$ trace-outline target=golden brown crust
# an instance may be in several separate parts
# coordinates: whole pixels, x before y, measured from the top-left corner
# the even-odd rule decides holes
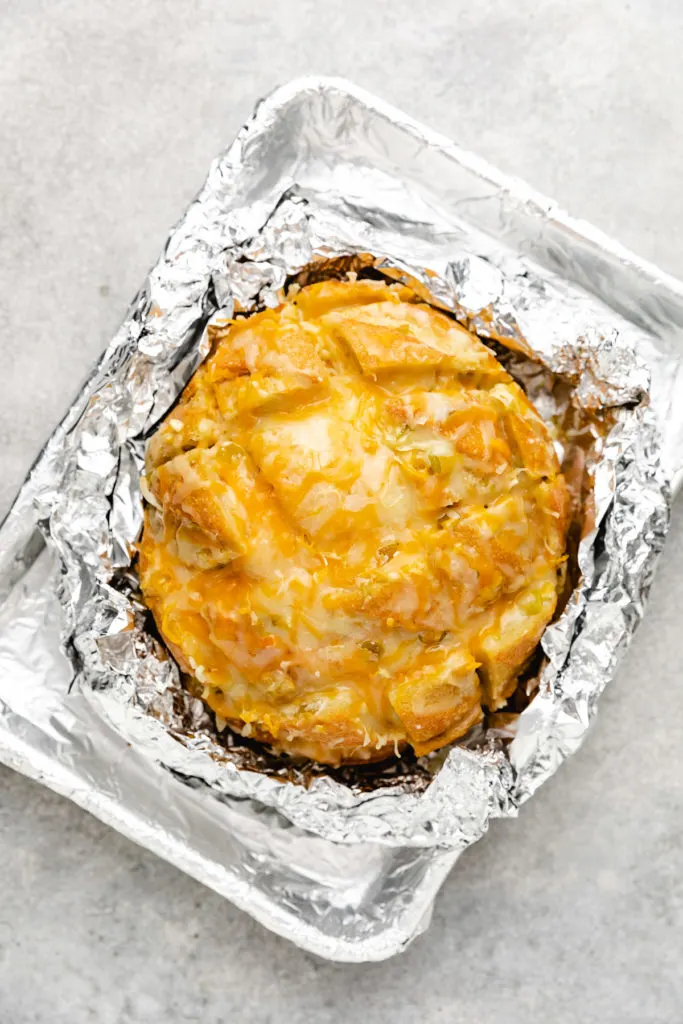
[[[210,707],[236,729],[288,752],[334,764],[376,760],[410,745],[421,755],[462,736],[489,709],[502,707],[554,610],[566,535],[567,492],[547,430],[524,394],[480,341],[404,287],[371,281],[325,281],[308,287],[277,309],[211,327],[212,352],[148,445],[145,489],[148,502],[138,560],[143,594],[181,668],[197,680]]]

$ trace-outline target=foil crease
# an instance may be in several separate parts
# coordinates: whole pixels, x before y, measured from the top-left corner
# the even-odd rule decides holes
[[[280,834],[291,829],[336,851],[341,875],[352,877],[353,848],[377,850],[379,876],[392,879],[385,905],[371,912],[381,923],[373,951],[357,929],[368,910],[350,909],[338,923],[329,906],[306,920],[312,897],[284,921],[287,851],[274,858],[282,876],[263,906],[254,886],[238,897],[226,884],[192,867],[193,825],[188,819],[181,853],[162,840],[147,843],[231,897],[270,926],[322,954],[344,959],[389,956],[425,925],[430,900],[457,853],[481,837],[492,818],[511,816],[581,743],[599,700],[642,615],[657,556],[663,544],[679,467],[675,457],[681,424],[671,412],[682,365],[655,337],[656,317],[644,323],[615,284],[613,297],[587,291],[596,248],[626,278],[620,251],[595,243],[585,257],[556,210],[455,147],[343,82],[307,80],[284,88],[260,106],[229,149],[215,162],[201,191],[179,223],[98,367],[48,443],[0,533],[0,593],[5,599],[1,659],[25,665],[23,697],[0,687],[6,722],[40,720],[61,735],[60,757],[69,761],[69,735],[83,729],[75,720],[104,723],[141,758],[173,781],[190,805],[261,808],[268,819],[265,843],[273,856]],[[591,512],[576,552],[577,581],[567,605],[541,640],[545,658],[535,694],[505,737],[494,728],[427,759],[407,760],[369,774],[288,764],[236,736],[217,734],[213,717],[183,688],[176,665],[155,637],[138,593],[133,561],[142,519],[141,473],[146,439],[173,404],[207,351],[206,327],[209,320],[278,304],[287,283],[301,274],[337,272],[360,265],[409,282],[428,299],[505,352],[546,419],[571,409],[589,418],[609,412],[609,429],[595,435],[591,455]],[[71,682],[61,661],[59,688],[45,686],[50,664],[27,665],[26,630],[44,630],[47,595],[71,666]],[[455,212],[422,154],[452,162],[472,178]],[[39,585],[29,582],[42,535],[54,564]],[[410,852],[424,869],[392,876],[383,858]],[[496,210],[491,220],[472,215],[479,190]],[[96,812],[137,838],[136,827],[96,805]],[[409,899],[421,911],[398,922]],[[548,384],[558,378],[565,384],[561,401]],[[60,713],[45,717],[53,699]],[[25,756],[18,767],[34,773]]]

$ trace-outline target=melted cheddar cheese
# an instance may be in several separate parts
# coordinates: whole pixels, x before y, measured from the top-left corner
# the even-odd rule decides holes
[[[482,342],[402,286],[364,280],[355,282],[326,281],[306,287],[278,308],[210,327],[211,353],[149,443],[144,490],[148,503],[139,554],[140,582],[145,599],[182,670],[196,680],[219,719],[277,749],[332,764],[377,760],[408,745],[421,755],[458,738],[482,718],[482,707],[501,708],[555,610],[568,515],[567,492],[547,430],[522,391]]]

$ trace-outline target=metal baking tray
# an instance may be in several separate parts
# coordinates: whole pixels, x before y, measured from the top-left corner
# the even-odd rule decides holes
[[[146,756],[73,685],[73,666],[60,649],[60,634],[65,628],[63,606],[57,596],[65,569],[44,539],[46,479],[50,465],[99,386],[121,339],[119,334],[33,467],[0,532],[0,760],[66,796],[121,832],[216,890],[277,933],[322,956],[344,961],[380,960],[397,953],[427,926],[437,891],[463,848],[450,842],[396,844],[369,829],[355,841],[329,838],[273,802],[242,797],[237,790],[214,793],[204,780],[172,771]],[[346,81],[302,78],[283,87],[262,102],[231,148],[215,161],[200,197],[214,209],[223,209],[227,232],[239,223],[243,238],[258,229],[283,196],[334,197],[337,212],[343,208],[381,233],[384,221],[401,220],[406,248],[418,259],[440,233],[446,240],[462,229],[485,250],[489,244],[529,262],[577,292],[593,297],[641,336],[663,432],[660,456],[665,475],[664,488],[674,493],[681,479],[681,424],[675,401],[682,373],[678,355],[683,319],[683,286],[583,222],[572,219],[549,200]],[[188,218],[171,234],[160,262],[168,267],[188,228]],[[138,309],[148,293],[144,287],[132,306]],[[189,217],[201,218],[201,204],[194,203]]]

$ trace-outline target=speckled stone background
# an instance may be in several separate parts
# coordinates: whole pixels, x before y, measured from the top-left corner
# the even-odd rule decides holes
[[[123,314],[170,227],[199,186],[213,155],[230,140],[258,97],[275,85],[307,71],[346,75],[516,174],[675,274],[683,275],[683,5],[680,0],[429,0],[417,3],[313,0],[0,0],[0,508],[5,509],[37,450]],[[372,1024],[680,1024],[683,1017],[683,717],[681,713],[683,520],[679,510],[653,593],[648,616],[601,708],[600,718],[583,750],[525,807],[518,822],[497,823],[485,840],[465,854],[439,896],[432,928],[401,957],[385,964],[349,967],[324,963],[272,936],[217,896],[51,793],[4,769],[0,773],[0,1024],[220,1024],[335,1024],[360,1020]]]

